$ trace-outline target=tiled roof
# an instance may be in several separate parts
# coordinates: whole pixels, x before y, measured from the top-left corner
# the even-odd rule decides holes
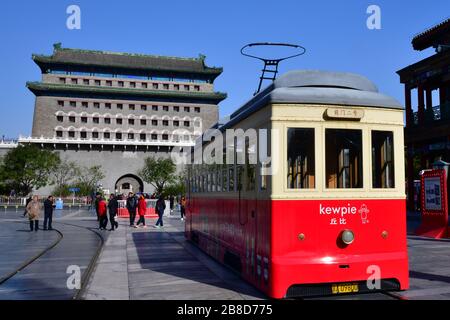
[[[78,93],[87,94],[108,95],[115,96],[113,95],[139,97],[159,98],[174,99],[188,99],[206,101],[217,104],[228,96],[226,93],[216,92],[191,92],[156,90],[133,89],[125,88],[95,87],[76,85],[58,84],[54,84],[38,82],[27,82],[27,88],[36,95],[41,95],[49,92],[72,93],[76,94]]]
[[[423,50],[431,46],[435,45],[435,41],[439,38],[445,38],[445,37],[449,38],[450,32],[450,17],[440,23],[416,35],[412,40],[412,45],[415,50]],[[439,43],[442,44],[448,45],[448,43]]]
[[[50,56],[42,55],[33,55],[33,60],[39,65],[59,65],[64,64],[73,65],[107,67],[125,69],[132,69],[148,71],[169,71],[183,73],[190,73],[219,75],[224,70],[220,68],[205,66],[205,56],[201,55],[197,58],[186,58],[162,56],[124,53],[119,53],[104,51],[85,50],[77,49],[62,48],[60,44],[54,44],[54,53]]]

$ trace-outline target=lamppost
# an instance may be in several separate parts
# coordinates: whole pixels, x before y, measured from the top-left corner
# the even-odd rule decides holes
[[[441,169],[445,170],[446,178],[448,178],[448,172],[450,164],[450,163],[446,162],[441,159],[439,159],[432,164],[434,170],[435,169]]]

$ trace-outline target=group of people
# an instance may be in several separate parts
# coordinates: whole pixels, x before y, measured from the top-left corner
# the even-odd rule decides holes
[[[109,221],[111,225],[109,231],[113,231],[118,228],[118,224],[116,220],[118,213],[119,205],[117,197],[112,193],[107,204],[105,200],[100,193],[96,193],[96,204],[95,206],[99,223],[99,230],[106,230],[108,222],[107,213],[109,211]],[[145,217],[147,210],[147,204],[145,196],[141,194],[138,196],[131,192],[130,192],[126,200],[126,209],[129,211],[130,227],[138,228],[140,227],[147,228]],[[155,210],[158,216],[158,219],[155,226],[157,228],[163,227],[163,217],[166,206],[164,196],[159,196],[159,197],[156,203]],[[139,218],[135,224],[137,214]]]
[[[23,216],[27,216],[29,220],[30,231],[39,231],[39,222],[41,217],[42,207],[44,210],[44,219],[43,230],[53,230],[52,223],[55,206],[54,197],[50,196],[41,204],[38,196],[35,195],[27,199],[26,206]],[[100,230],[107,230],[108,220],[109,213],[110,232],[120,227],[116,219],[118,215],[119,204],[117,195],[111,194],[107,202],[100,193],[96,193],[95,207]],[[130,192],[126,200],[126,209],[129,211],[130,227],[139,228],[147,228],[146,223],[145,216],[147,209],[147,204],[146,199],[142,193],[138,196]],[[163,228],[163,217],[166,207],[164,196],[159,196],[155,206],[155,210],[158,216],[155,228]],[[183,196],[180,201],[181,220],[184,220],[186,200]],[[174,197],[169,197],[170,208],[173,212],[174,204]],[[139,218],[135,224],[137,214]]]
[[[43,230],[53,230],[52,225],[53,216],[53,212],[55,207],[54,201],[54,197],[50,196],[44,201],[43,206],[42,205],[37,194],[27,199],[26,204],[25,210],[23,216],[28,216],[30,228],[30,232],[37,232],[39,229],[39,223],[41,215],[42,207],[44,208],[44,221]]]

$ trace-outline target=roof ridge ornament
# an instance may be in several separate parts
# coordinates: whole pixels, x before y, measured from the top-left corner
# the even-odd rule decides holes
[[[62,49],[62,43],[60,42],[56,42],[58,43],[53,44],[54,51],[57,51]]]
[[[278,67],[280,62],[289,59],[302,55],[306,53],[306,48],[299,45],[287,43],[258,42],[248,44],[241,48],[241,54],[248,57],[260,60],[264,63],[264,67],[261,74],[259,83],[258,88],[254,94],[255,95],[259,93],[263,84],[264,80],[271,80],[272,82],[276,79],[278,72]],[[257,56],[245,53],[245,49],[258,46],[286,47],[288,47],[300,50],[300,52],[292,55],[279,58],[270,58],[272,59]]]

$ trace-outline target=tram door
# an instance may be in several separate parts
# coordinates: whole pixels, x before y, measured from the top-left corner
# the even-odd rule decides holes
[[[255,156],[256,154],[256,148],[248,141],[245,142],[245,161],[243,165],[237,165],[237,182],[239,202],[239,220],[245,239],[240,243],[244,243],[245,247],[242,252],[246,252],[242,258],[243,268],[243,273],[254,279],[256,282],[257,274],[257,246],[258,242],[257,221],[257,205],[256,182],[256,172],[257,164]]]

